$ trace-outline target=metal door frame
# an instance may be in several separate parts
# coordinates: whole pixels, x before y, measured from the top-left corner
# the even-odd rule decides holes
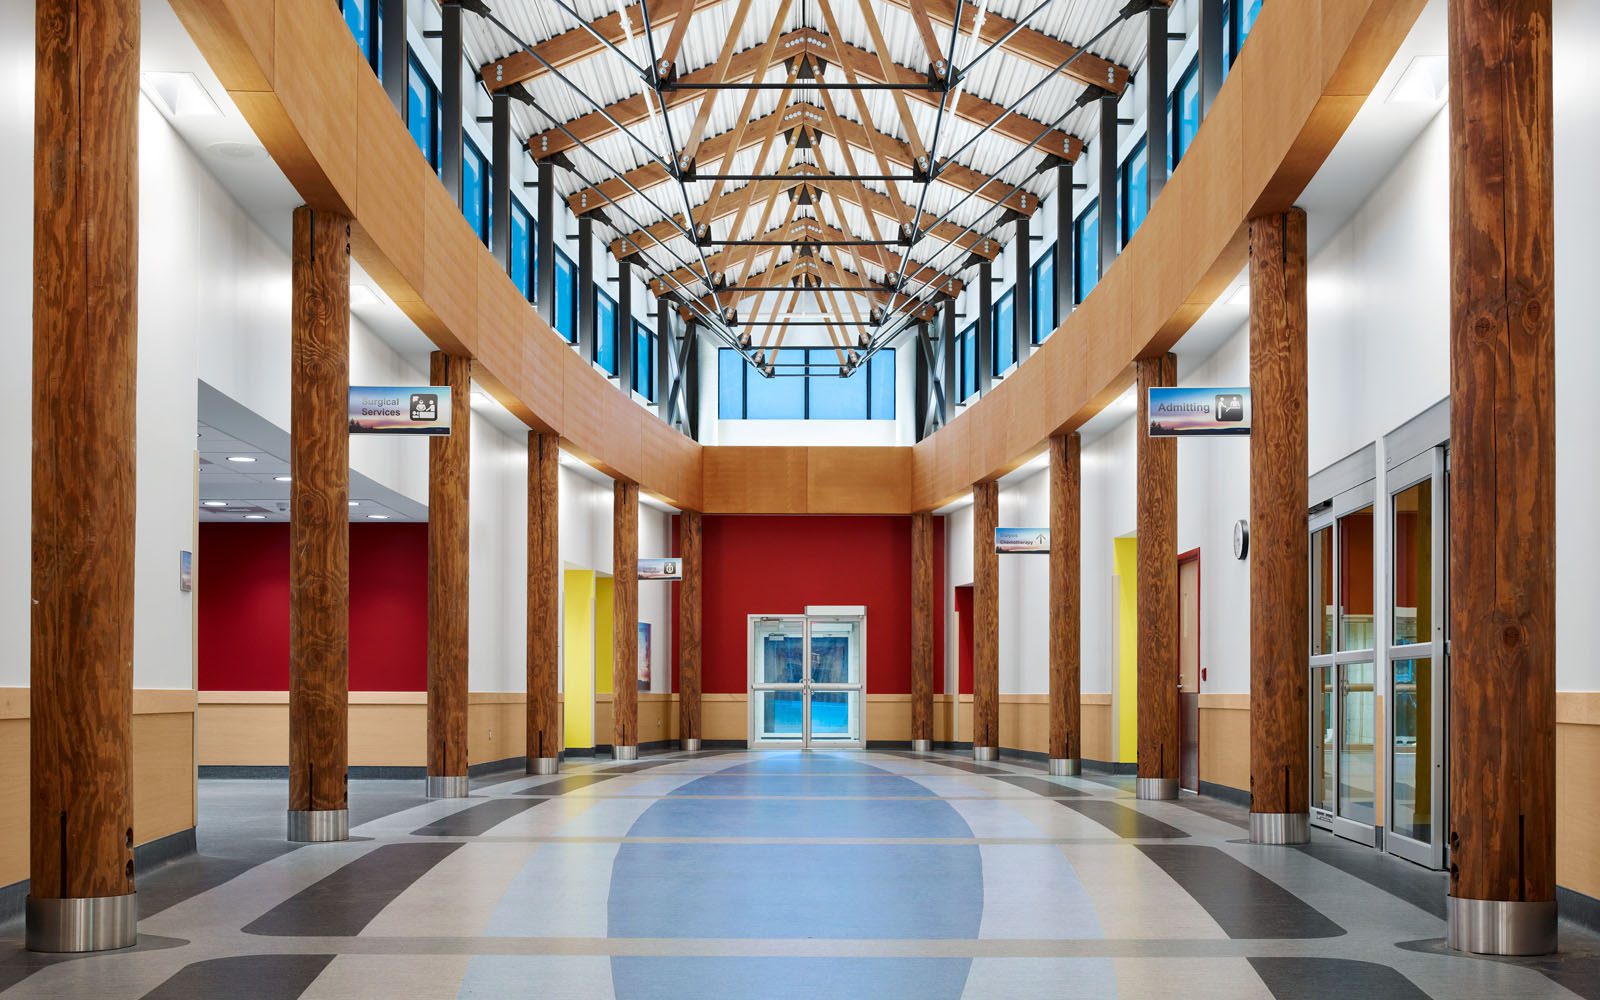
[[[764,750],[779,749],[814,750],[811,722],[811,694],[816,691],[834,691],[855,692],[859,698],[858,732],[856,740],[822,740],[819,747],[827,749],[864,749],[866,745],[867,706],[866,702],[867,654],[867,620],[865,614],[803,614],[747,615],[747,744],[750,749]],[[813,622],[849,621],[858,624],[859,657],[861,666],[859,681],[854,683],[814,683],[811,678],[811,643]],[[798,622],[801,626],[802,648],[802,676],[800,683],[768,683],[758,679],[759,662],[756,641],[757,625],[766,622]],[[799,691],[802,709],[801,734],[798,740],[760,739],[760,691]]]
[[[1384,847],[1387,852],[1436,870],[1444,869],[1445,854],[1446,800],[1448,792],[1448,736],[1447,732],[1448,650],[1446,635],[1447,589],[1446,573],[1448,532],[1447,448],[1436,445],[1390,470],[1387,479],[1390,559],[1386,572],[1391,622],[1383,644],[1388,678],[1386,689],[1386,815],[1389,819]],[[1395,688],[1393,665],[1397,660],[1431,659],[1433,670],[1433,694],[1430,709],[1433,771],[1430,816],[1431,844],[1396,833],[1394,828]],[[1394,644],[1392,612],[1397,591],[1395,578],[1396,496],[1423,482],[1431,482],[1433,513],[1431,529],[1431,633],[1426,642]]]
[[[1323,528],[1331,526],[1333,530],[1333,573],[1334,597],[1333,652],[1309,657],[1308,686],[1314,670],[1326,667],[1333,669],[1334,710],[1333,757],[1334,790],[1331,815],[1313,806],[1309,810],[1313,824],[1329,830],[1338,836],[1371,846],[1377,844],[1377,826],[1341,816],[1339,788],[1344,774],[1340,751],[1345,731],[1345,708],[1340,685],[1340,667],[1371,662],[1374,672],[1374,688],[1379,687],[1377,674],[1382,665],[1381,648],[1375,629],[1373,647],[1349,651],[1341,648],[1343,609],[1337,595],[1343,576],[1339,522],[1346,516],[1369,506],[1377,519],[1375,478],[1343,491],[1308,518],[1308,538]],[[1311,739],[1311,701],[1308,697],[1307,738]],[[1374,621],[1376,625],[1379,594],[1374,587]],[[1308,783],[1314,775],[1315,760],[1308,760]],[[1374,746],[1374,767],[1376,771],[1378,751]]]

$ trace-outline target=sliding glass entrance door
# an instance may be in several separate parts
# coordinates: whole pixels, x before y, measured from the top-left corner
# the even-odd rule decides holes
[[[1445,449],[1436,447],[1392,469],[1388,475],[1391,558],[1389,568],[1391,615],[1387,647],[1390,676],[1388,700],[1388,832],[1385,845],[1389,852],[1435,869],[1444,867],[1446,710],[1445,607],[1446,582]]]
[[[865,746],[863,731],[865,655],[865,619],[859,616],[816,615],[812,616],[751,616],[750,621],[750,743],[753,748],[859,748]]]

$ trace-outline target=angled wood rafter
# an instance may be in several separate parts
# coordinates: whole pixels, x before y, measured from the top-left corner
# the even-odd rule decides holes
[[[1024,25],[1001,44],[1000,51],[1051,71],[1079,50],[1073,45]],[[1065,69],[1064,74],[1087,85],[1099,86],[1120,94],[1127,85],[1130,73],[1127,68],[1091,53],[1085,53]],[[909,11],[913,3],[921,3],[934,24],[947,29],[955,21],[957,0],[878,0]],[[1016,22],[989,11],[984,18],[979,40],[987,45],[1004,37],[1016,27]],[[970,33],[977,14],[977,4],[965,3],[960,30],[963,34]]]
[[[891,94],[914,155],[921,169],[928,171],[932,166],[904,92],[900,90],[892,90]],[[862,15],[869,31],[878,61],[886,75],[891,73],[898,67],[893,61],[873,4],[874,0],[858,0]],[[817,0],[830,26],[830,34],[835,38],[842,37],[836,28],[829,0]]]
[[[576,26],[532,47],[538,54],[557,71],[606,51],[606,46],[594,36],[599,35],[618,47],[626,41],[622,12],[613,12],[589,23],[588,29]],[[480,69],[480,76],[491,93],[508,86],[548,75],[549,69],[530,53],[519,50],[487,64]],[[650,22],[657,29],[676,24],[678,17],[721,4],[724,0],[652,0],[649,6]],[[642,26],[644,22],[643,12],[636,3],[624,8],[631,25]]]
[[[944,61],[938,36],[928,13],[925,0],[910,0],[908,9],[922,39],[930,67],[936,67]]]
[[[680,169],[685,169],[693,163],[720,91],[712,88],[703,94],[694,122],[676,155]],[[710,82],[718,84],[726,82],[730,65],[736,53],[739,36],[749,12],[752,0],[738,0],[733,17],[726,34],[722,51],[714,64]],[[786,15],[791,0],[781,0],[769,37],[768,46],[773,45],[778,35],[776,28]],[[764,50],[767,54],[767,63],[770,63],[770,48]]]

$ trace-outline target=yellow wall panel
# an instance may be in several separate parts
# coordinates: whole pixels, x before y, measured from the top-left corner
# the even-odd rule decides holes
[[[571,749],[591,748],[595,743],[594,693],[595,574],[592,570],[564,570],[563,647],[563,705],[564,747]]]

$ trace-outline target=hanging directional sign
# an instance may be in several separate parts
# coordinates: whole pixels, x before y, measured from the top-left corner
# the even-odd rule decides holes
[[[350,386],[348,398],[348,427],[351,434],[398,434],[449,435],[451,431],[451,388],[446,386],[396,387]]]
[[[1149,436],[1153,437],[1249,435],[1252,417],[1250,388],[1246,387],[1207,388],[1201,387],[1151,387],[1148,392]]]
[[[995,528],[995,549],[998,554],[1047,554],[1050,550],[1050,531],[1044,528]]]
[[[637,565],[637,578],[641,580],[682,580],[682,561],[677,558],[639,558]]]

